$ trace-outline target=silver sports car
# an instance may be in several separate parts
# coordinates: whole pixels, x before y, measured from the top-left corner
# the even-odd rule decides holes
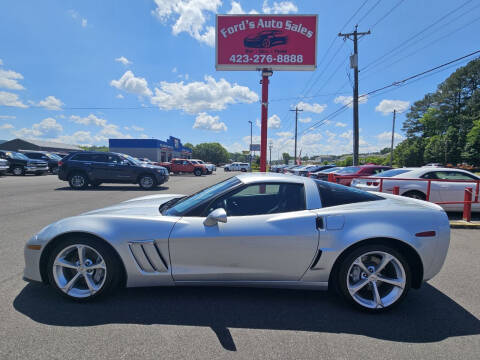
[[[25,248],[25,279],[49,283],[59,294],[80,301],[89,300],[105,294],[117,287],[204,285],[281,287],[320,289],[333,288],[350,303],[362,309],[377,312],[393,307],[404,298],[411,287],[417,288],[440,271],[448,251],[450,232],[447,216],[440,206],[423,201],[381,193],[370,193],[339,185],[302,177],[270,173],[237,175],[192,195],[155,195],[137,198],[109,207],[58,221],[46,227],[28,241]]]

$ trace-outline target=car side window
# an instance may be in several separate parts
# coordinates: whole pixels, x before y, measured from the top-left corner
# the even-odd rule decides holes
[[[421,176],[421,178],[428,179],[438,179],[437,174],[436,172],[428,172]]]
[[[116,155],[107,155],[107,162],[117,164],[121,163],[121,159]]]
[[[92,161],[92,157],[91,154],[83,154],[79,153],[81,154],[77,154],[72,157],[71,160],[80,161]]]
[[[477,179],[469,174],[463,173],[464,172],[450,171],[440,171],[436,173],[438,178],[439,179],[458,180],[473,180],[471,179],[477,180]]]
[[[204,217],[217,208],[224,208],[228,216],[245,216],[269,214],[306,210],[305,193],[303,184],[289,183],[262,183],[260,184],[252,184],[233,191],[216,199],[207,206],[204,213]]]
[[[181,165],[182,163],[182,161],[180,160],[174,160],[174,164],[176,164]]]
[[[92,154],[92,161],[97,162],[107,162],[107,155],[105,154]]]

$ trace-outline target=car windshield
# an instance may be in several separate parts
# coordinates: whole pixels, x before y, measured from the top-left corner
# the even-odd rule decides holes
[[[224,192],[226,190],[240,183],[240,181],[235,177],[233,177],[224,181],[202,190],[188,197],[183,198],[183,199],[170,208],[163,209],[163,214],[170,216],[177,216],[182,214],[186,211],[195,207],[200,204],[206,200]]]
[[[374,175],[371,176],[373,177],[391,177],[405,173],[412,171],[409,169],[393,169],[391,170],[384,171]]]
[[[7,156],[9,156],[14,159],[27,160],[29,160],[29,158],[23,154],[22,153],[14,152],[6,152]]]
[[[48,152],[47,156],[52,159],[55,160],[60,160],[63,159],[59,156],[55,154],[49,153]]]
[[[142,165],[142,162],[135,158],[129,155],[125,154],[121,154],[121,158],[122,157],[126,159],[136,165]]]
[[[347,167],[337,172],[337,174],[353,174],[359,171],[360,169],[360,167],[356,167],[352,166],[353,167]]]

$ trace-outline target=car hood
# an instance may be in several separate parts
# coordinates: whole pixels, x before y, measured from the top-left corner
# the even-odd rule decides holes
[[[172,199],[184,196],[179,194],[164,194],[160,195],[152,195],[131,199],[118,204],[95,210],[82,214],[87,216],[94,215],[117,215],[140,216],[161,216],[159,209],[160,205]]]

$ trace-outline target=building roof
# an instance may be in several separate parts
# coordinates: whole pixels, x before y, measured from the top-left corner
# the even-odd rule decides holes
[[[51,148],[58,148],[72,150],[79,150],[79,151],[83,150],[83,149],[75,145],[66,144],[57,142],[45,141],[44,140],[28,139],[19,138],[15,140],[19,140],[33,144],[40,147]]]

